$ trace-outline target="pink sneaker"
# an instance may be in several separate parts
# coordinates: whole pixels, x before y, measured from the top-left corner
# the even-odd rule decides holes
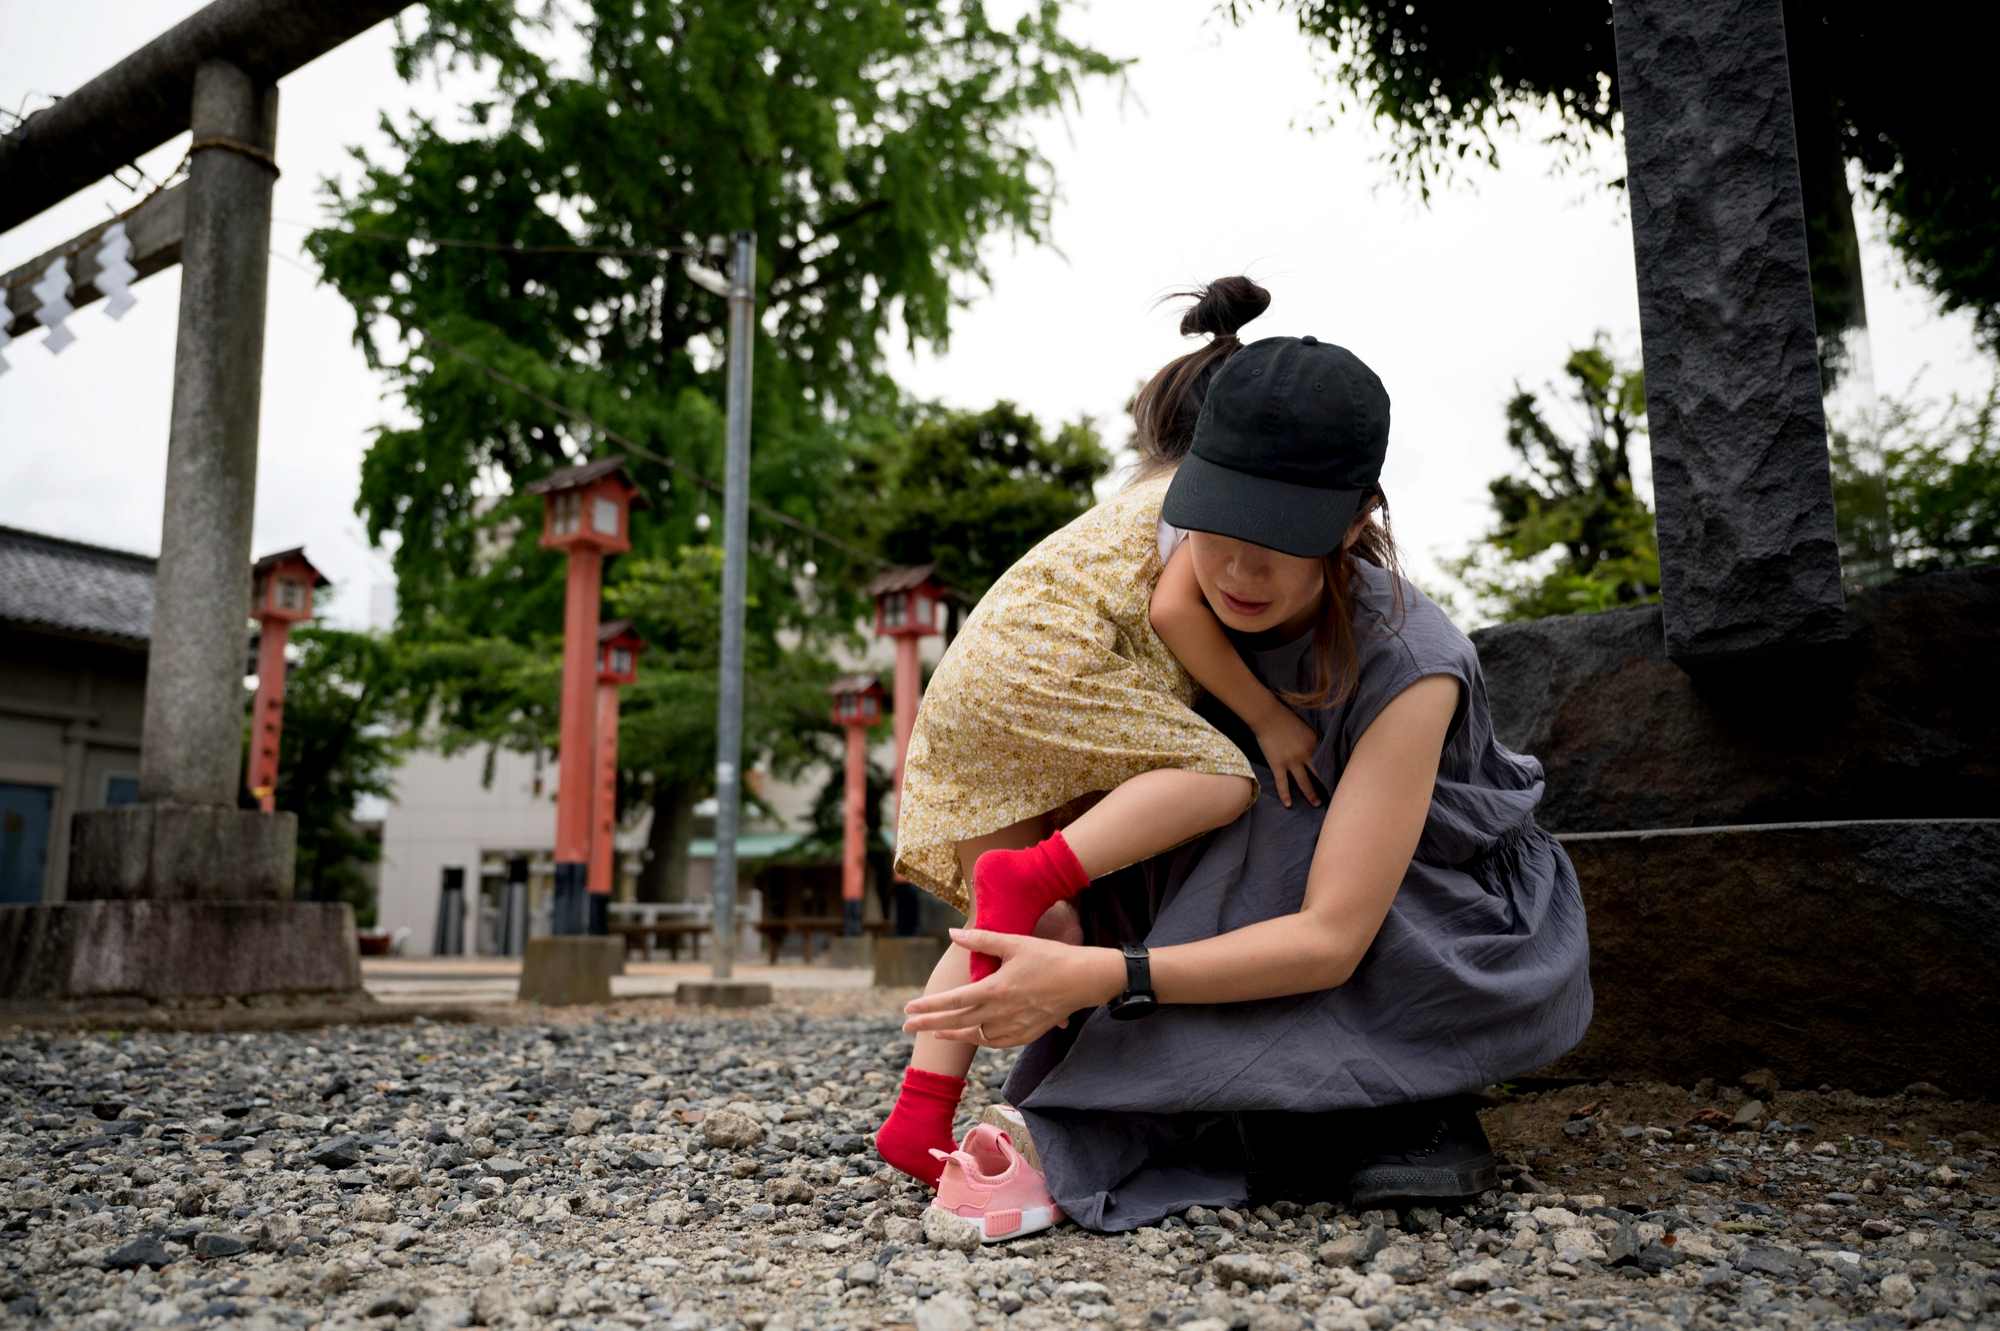
[[[1043,1174],[1016,1150],[1009,1136],[989,1123],[980,1123],[964,1136],[957,1150],[948,1153],[933,1149],[931,1154],[945,1163],[932,1208],[978,1224],[982,1243],[996,1242],[1047,1230],[1065,1217],[1048,1191]]]

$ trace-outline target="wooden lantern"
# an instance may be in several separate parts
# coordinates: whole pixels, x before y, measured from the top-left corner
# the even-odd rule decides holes
[[[624,470],[622,456],[558,470],[524,488],[524,492],[544,497],[544,529],[540,542],[543,547],[563,549],[587,546],[605,553],[621,553],[630,549],[630,510],[648,505]]]
[[[876,604],[875,636],[893,638],[922,638],[942,631],[942,620],[950,593],[934,576],[934,565],[890,569],[873,580],[866,589]]]
[[[597,682],[601,685],[628,685],[636,681],[636,663],[645,646],[628,621],[618,620],[604,624],[599,631]]]
[[[885,693],[879,681],[874,676],[856,675],[838,679],[828,689],[834,700],[832,719],[837,725],[866,729],[878,723],[882,718]]]
[[[266,556],[255,563],[252,570],[253,580],[251,617],[264,621],[300,622],[313,618],[314,590],[329,581],[304,557],[303,546]]]

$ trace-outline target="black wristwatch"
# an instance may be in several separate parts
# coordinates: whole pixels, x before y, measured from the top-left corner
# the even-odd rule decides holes
[[[1108,1015],[1115,1020],[1135,1020],[1151,1014],[1159,1006],[1151,982],[1149,953],[1147,948],[1138,944],[1126,944],[1121,949],[1126,968],[1126,989],[1107,1005]]]

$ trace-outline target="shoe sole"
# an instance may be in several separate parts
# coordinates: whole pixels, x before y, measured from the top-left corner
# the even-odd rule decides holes
[[[955,1220],[978,1228],[981,1245],[1004,1242],[1045,1231],[1066,1218],[1059,1206],[1033,1207],[1016,1210],[989,1211],[977,1217],[963,1216],[933,1203],[931,1209],[939,1211]]]
[[[1395,1200],[1447,1200],[1468,1199],[1500,1186],[1496,1159],[1490,1158],[1455,1170],[1436,1167],[1399,1166],[1365,1169],[1354,1175],[1349,1184],[1350,1205],[1364,1208]]]
[[[988,1107],[981,1115],[980,1122],[994,1127],[1007,1134],[1015,1149],[1038,1171],[1043,1171],[1042,1161],[1023,1116],[1011,1106],[996,1104]]]

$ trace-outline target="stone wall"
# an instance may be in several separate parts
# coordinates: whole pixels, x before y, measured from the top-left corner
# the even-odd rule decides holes
[[[2000,809],[2000,626],[2000,566],[1904,578],[1851,598],[1845,641],[1808,650],[1790,659],[1690,674],[1666,659],[1658,607],[1502,625],[1473,634],[1484,667],[1497,731],[1507,746],[1540,757],[1548,773],[1548,793],[1539,818],[1551,831],[1570,832],[1852,819],[1985,817]]]

